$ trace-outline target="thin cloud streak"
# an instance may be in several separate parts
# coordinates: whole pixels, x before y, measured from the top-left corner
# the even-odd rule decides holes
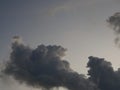
[[[86,6],[90,6],[95,4],[99,2],[95,0],[88,1],[90,0],[85,1],[83,0],[65,0],[67,1],[63,1],[65,2],[61,4],[53,7],[52,9],[51,7],[49,11],[48,9],[48,15],[53,16],[54,16],[58,13],[62,13],[63,11],[67,13],[68,12],[74,12],[80,9],[80,8],[84,8],[86,7],[81,7],[82,5]]]

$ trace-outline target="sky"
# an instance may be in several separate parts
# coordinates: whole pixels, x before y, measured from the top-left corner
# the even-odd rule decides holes
[[[67,49],[66,56],[63,58],[69,61],[72,68],[77,72],[87,74],[87,72],[86,65],[88,61],[88,57],[92,55],[93,56],[104,58],[108,61],[110,61],[115,69],[119,67],[120,63],[119,58],[120,60],[120,50],[114,43],[114,38],[115,36],[113,32],[109,26],[106,21],[106,19],[115,13],[120,11],[120,5],[119,7],[120,1],[118,0],[0,0],[0,48],[0,61],[2,61],[7,60],[11,51],[11,47],[12,37],[16,35],[20,36],[25,44],[31,46],[29,47],[36,48],[39,44],[52,45],[60,45]],[[21,90],[21,88],[24,88],[25,90],[30,89],[24,86],[18,84],[18,85],[15,86],[19,86],[18,90]],[[5,86],[1,84],[0,86],[5,90],[9,90]],[[16,88],[11,85],[10,85],[10,89],[15,90],[11,88]]]

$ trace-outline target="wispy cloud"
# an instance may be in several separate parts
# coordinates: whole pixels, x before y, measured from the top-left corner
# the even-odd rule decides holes
[[[60,12],[64,12],[62,11],[67,12],[71,12],[79,10],[80,8],[84,8],[88,6],[92,5],[98,2],[97,0],[85,0],[87,1],[81,0],[68,0],[63,3],[53,7],[49,9],[48,14],[48,15],[53,16]]]

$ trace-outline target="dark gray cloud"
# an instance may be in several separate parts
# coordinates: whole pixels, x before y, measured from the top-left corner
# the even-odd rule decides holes
[[[106,21],[111,25],[112,25],[114,30],[116,34],[120,33],[120,12],[115,13],[114,15],[110,16],[108,20]]]
[[[115,42],[120,48],[120,12],[118,12],[108,18],[107,21],[113,29],[116,35]]]
[[[9,75],[13,77],[13,78],[21,83],[25,83],[29,86],[37,87],[47,89],[51,89],[55,87],[65,87],[69,89],[70,90],[97,90],[97,88],[95,84],[91,82],[86,78],[83,75],[79,74],[71,69],[68,61],[62,59],[62,58],[65,54],[66,49],[60,46],[52,45],[44,46],[46,45],[40,45],[35,49],[33,49],[21,43],[16,42],[12,43],[12,51],[10,55],[10,59],[6,64],[5,69],[2,71],[7,75]]]
[[[2,78],[7,75],[7,76],[11,76],[17,81],[20,83],[26,84],[26,85],[43,89],[44,90],[46,90],[59,87],[64,87],[68,89],[69,90],[120,90],[120,69],[119,69],[116,71],[114,71],[114,70],[111,63],[107,61],[103,58],[99,58],[91,56],[89,57],[89,61],[87,64],[88,69],[89,67],[88,73],[89,77],[88,78],[86,77],[82,74],[80,74],[71,69],[70,65],[68,61],[62,59],[65,55],[65,53],[66,49],[61,46],[53,45],[49,45],[47,46],[43,45],[39,45],[37,48],[33,49],[28,46],[26,46],[22,43],[16,42],[16,41],[12,43],[12,51],[10,55],[10,60],[7,61],[3,69],[2,70],[3,73],[1,77]]]
[[[89,79],[93,81],[93,82],[97,84],[98,87],[102,90],[120,90],[120,72],[119,68],[118,71],[114,71],[112,67],[110,62],[105,61],[103,58],[99,58],[90,56],[89,59],[89,63],[88,61],[87,67],[89,68],[88,75],[90,75]]]

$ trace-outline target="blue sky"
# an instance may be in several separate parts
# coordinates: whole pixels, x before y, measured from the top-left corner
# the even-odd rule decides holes
[[[120,11],[120,4],[119,0],[0,0],[0,48],[0,60],[2,61],[8,59],[10,50],[11,42],[13,36],[18,35],[23,39],[24,43],[32,47],[33,48],[37,47],[37,45],[41,44],[50,45],[48,44],[53,45],[55,44],[60,45],[68,49],[66,53],[65,59],[67,59],[70,63],[72,68],[80,73],[87,73],[86,68],[86,64],[88,60],[88,56],[92,55],[100,57],[112,62],[113,66],[115,68],[119,67],[120,63],[119,59],[120,55],[119,56],[120,51],[115,45],[113,39],[114,41],[114,35],[112,31],[108,26],[109,25],[105,22],[107,18],[115,13]]]

